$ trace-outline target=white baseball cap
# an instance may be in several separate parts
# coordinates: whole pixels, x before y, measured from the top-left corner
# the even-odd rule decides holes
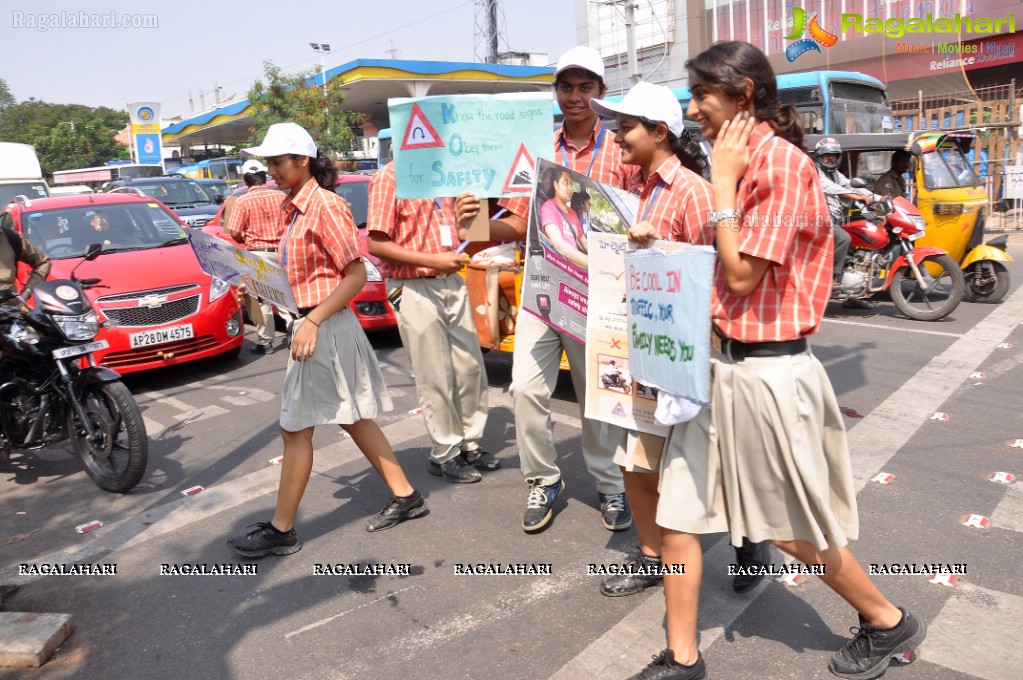
[[[684,128],[683,113],[680,103],[672,91],[667,87],[642,81],[638,83],[618,102],[611,102],[605,99],[591,99],[588,104],[598,115],[613,117],[617,114],[645,118],[653,121],[665,123],[669,130],[677,136],[681,136]]]
[[[313,139],[303,127],[293,122],[273,124],[269,127],[261,145],[241,150],[241,154],[266,158],[288,154],[295,154],[317,158],[317,148]]]
[[[603,80],[605,72],[604,62],[595,48],[580,45],[569,50],[562,55],[557,64],[555,76],[560,75],[563,71],[574,68],[579,68],[594,73]]]
[[[267,172],[267,167],[263,164],[256,160],[249,160],[242,165],[242,173]]]

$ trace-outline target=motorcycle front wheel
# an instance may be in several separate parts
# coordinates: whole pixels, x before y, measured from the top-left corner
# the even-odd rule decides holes
[[[944,318],[956,308],[962,299],[965,285],[963,273],[957,263],[948,255],[931,255],[922,259],[918,264],[923,280],[923,286],[908,265],[900,268],[893,274],[890,289],[890,294],[895,305],[906,316],[916,320],[932,321]],[[938,271],[936,276],[931,269]]]
[[[977,285],[978,272],[974,270],[976,265],[971,266],[965,277],[968,295],[971,301],[979,303],[994,303],[1000,301],[1006,294],[1010,287],[1010,277],[1007,268],[999,262],[986,262],[993,270],[984,285]]]
[[[90,440],[74,409],[69,408],[68,427],[74,452],[81,460],[89,477],[102,489],[117,493],[124,493],[135,487],[144,476],[148,459],[148,440],[142,417],[131,393],[120,381],[87,386],[82,394],[81,405],[96,435]]]

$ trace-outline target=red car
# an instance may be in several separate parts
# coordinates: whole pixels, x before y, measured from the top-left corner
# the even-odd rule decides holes
[[[187,231],[178,217],[157,200],[124,193],[107,193],[48,198],[7,204],[2,215],[2,224],[20,232],[52,259],[50,278],[69,278],[72,269],[81,262],[74,274],[80,278],[99,278],[99,283],[85,290],[98,314],[112,322],[100,330],[98,338],[108,341],[110,347],[95,353],[96,360],[124,374],[220,355],[237,356],[243,341],[242,317],[238,301],[229,285],[204,273],[187,239]],[[87,244],[101,242],[104,252],[94,261],[82,263],[82,254]],[[23,285],[28,273],[23,264],[18,278]]]
[[[334,191],[348,201],[359,232],[367,273],[367,283],[351,302],[350,306],[364,330],[377,330],[394,328],[398,325],[392,307],[387,297],[385,281],[379,267],[380,263],[376,257],[368,254],[365,232],[368,207],[368,192],[369,176],[358,174],[340,174]],[[223,228],[223,206],[216,216],[202,228],[204,232],[224,239],[235,245],[235,242]],[[237,191],[232,195],[241,195],[245,190]]]

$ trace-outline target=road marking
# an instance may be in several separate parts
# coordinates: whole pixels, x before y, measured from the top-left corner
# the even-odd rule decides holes
[[[383,596],[349,609],[330,617],[325,618],[292,631],[285,634],[283,638],[287,639],[322,626],[345,616],[350,613],[377,603],[381,601],[390,599],[400,593],[420,588],[420,585],[413,585],[406,588],[391,592]]]
[[[91,533],[89,543],[76,545],[34,558],[37,563],[74,563],[87,561],[105,553],[131,548],[252,500],[276,491],[280,474],[280,466],[272,465],[235,479],[219,484],[195,496],[177,498],[134,516],[110,523]],[[342,437],[333,444],[317,450],[313,466],[313,473],[318,475],[364,457],[349,437]],[[416,439],[428,437],[423,418],[402,418],[381,428],[393,448],[398,449],[403,445]],[[0,568],[0,583],[8,583],[21,586],[46,577],[19,575],[17,564]],[[511,408],[511,403],[505,393],[495,391],[491,395],[491,404]]]
[[[868,328],[875,330],[885,330],[898,332],[917,333],[956,338],[962,338],[963,334],[948,332],[931,330],[920,328],[910,328],[894,327],[883,325],[852,321],[835,319],[824,318],[823,322],[834,324],[857,326]]]
[[[875,409],[851,428],[848,433],[855,486],[858,493],[909,440],[927,420],[1018,326],[1023,318],[1023,293],[1018,289],[995,310],[926,365]],[[662,624],[665,614],[663,595],[658,594],[650,598],[582,651],[552,676],[550,680],[569,680],[586,677],[617,677],[635,673],[664,647],[665,632]],[[705,651],[720,638],[724,631],[759,595],[742,599],[739,606],[728,608],[727,603],[707,598],[705,583],[701,595],[699,627],[700,650]],[[728,538],[722,538],[705,554],[705,564],[723,563],[735,557],[727,554]],[[998,651],[1005,641],[994,635],[987,639],[992,642],[991,658],[1002,664]],[[959,634],[964,630],[1016,630],[1019,617],[1006,628],[992,628],[985,622],[981,628],[955,627]],[[706,630],[706,616],[712,616],[716,627]],[[1003,664],[1015,673],[1023,663],[1023,659],[1018,664]],[[962,647],[958,639],[953,651]]]
[[[936,617],[928,626],[928,635],[919,652],[919,657],[930,662],[983,680],[1015,680],[1023,666],[1023,648],[1016,637],[1020,622],[1023,618],[1023,598],[961,581]]]
[[[1003,528],[1018,532],[1023,532],[1023,488],[1018,483],[1010,485],[991,516],[991,525],[995,528]]]
[[[414,373],[410,370],[400,366],[378,359],[378,363],[383,369],[409,377],[414,379]]]
[[[484,630],[500,621],[519,615],[524,611],[538,605],[541,611],[547,611],[544,604],[575,588],[586,578],[581,570],[574,570],[568,574],[532,579],[517,592],[498,598],[493,602],[484,601],[472,609],[455,612],[423,629],[395,638],[384,640],[372,651],[373,657],[387,659],[389,663],[400,662],[411,663],[422,656],[424,652],[435,649],[456,640],[463,640],[476,630]],[[371,658],[366,661],[348,656],[344,661],[344,671],[357,678],[372,677],[379,668]],[[581,677],[592,676],[575,676],[576,680]]]

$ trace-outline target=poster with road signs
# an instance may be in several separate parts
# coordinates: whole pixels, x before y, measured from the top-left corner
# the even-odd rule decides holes
[[[520,195],[526,197],[531,193],[537,159],[553,159],[553,107],[551,94],[529,93],[511,93],[490,95],[453,95],[392,99],[388,101],[392,132],[397,198],[430,198],[453,197],[466,192],[485,198]]]

